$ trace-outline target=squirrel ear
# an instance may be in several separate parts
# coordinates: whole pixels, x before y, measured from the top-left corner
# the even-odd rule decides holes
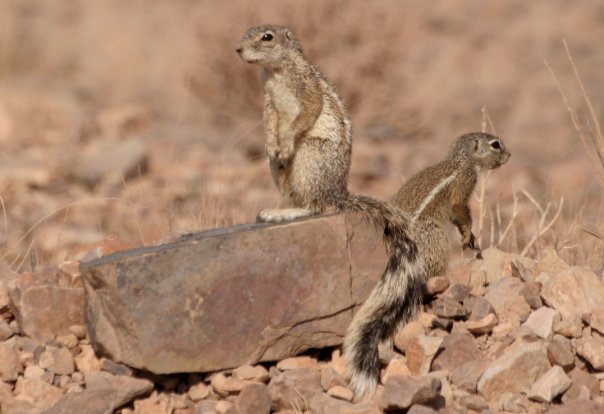
[[[474,152],[477,152],[479,147],[479,139],[476,138],[474,141]]]

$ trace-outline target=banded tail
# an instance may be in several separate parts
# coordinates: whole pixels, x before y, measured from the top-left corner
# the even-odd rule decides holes
[[[368,392],[373,393],[377,386],[380,376],[380,364],[378,350],[379,343],[392,336],[399,325],[406,323],[414,316],[421,302],[423,281],[419,267],[415,261],[410,261],[405,255],[397,256],[392,255],[389,259],[387,266],[380,280],[367,299],[355,316],[348,329],[344,342],[344,355],[349,371],[351,389],[356,396],[361,396]]]

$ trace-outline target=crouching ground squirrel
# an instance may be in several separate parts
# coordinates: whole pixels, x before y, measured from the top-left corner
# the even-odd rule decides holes
[[[476,250],[479,258],[480,249],[471,230],[472,222],[468,201],[476,185],[479,172],[497,168],[506,162],[510,156],[501,139],[487,133],[469,133],[457,139],[446,158],[438,164],[427,168],[409,179],[402,187],[394,198],[393,203],[408,213],[412,221],[410,230],[417,245],[420,266],[405,279],[384,289],[374,291],[358,312],[351,324],[345,342],[348,364],[358,388],[362,391],[374,389],[379,379],[380,369],[377,347],[380,341],[388,338],[400,324],[406,323],[415,313],[421,301],[422,284],[431,277],[445,274],[449,256],[449,244],[447,224],[450,220],[460,230],[463,247]],[[396,306],[404,306],[406,311],[401,315]],[[392,316],[398,311],[397,317]]]

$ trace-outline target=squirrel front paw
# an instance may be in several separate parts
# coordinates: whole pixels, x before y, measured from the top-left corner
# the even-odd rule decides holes
[[[467,248],[476,251],[476,258],[479,259],[483,259],[481,249],[476,240],[474,235],[470,231],[469,235],[462,238],[462,248]]]

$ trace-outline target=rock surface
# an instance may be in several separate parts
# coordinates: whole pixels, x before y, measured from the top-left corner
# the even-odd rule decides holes
[[[556,397],[568,389],[571,385],[571,380],[560,366],[554,366],[546,373],[534,383],[527,395],[531,399],[543,402],[551,402]]]
[[[353,314],[351,309],[365,298],[383,269],[385,261],[381,237],[357,216],[336,215],[322,217],[280,225],[247,225],[202,233],[170,244],[120,253],[83,265],[87,299],[86,316],[93,344],[114,361],[156,373],[212,371],[262,361],[281,359],[308,349],[340,344]],[[379,260],[350,265],[351,250],[362,247],[366,251],[378,250]],[[162,318],[155,317],[157,308],[163,309]],[[174,337],[179,338],[178,346],[174,346]],[[137,294],[136,303],[128,299]],[[154,330],[144,329],[153,324]],[[356,294],[358,301],[351,300]]]
[[[13,310],[16,319],[22,332],[28,336],[40,341],[47,341],[53,339],[57,335],[69,333],[68,329],[73,325],[84,323],[82,308],[84,304],[84,293],[82,287],[65,283],[55,271],[33,275],[28,273],[22,274],[10,292]]]
[[[586,269],[577,267],[570,267],[553,276],[548,277],[543,283],[541,294],[542,297],[549,306],[557,310],[564,317],[569,317],[575,314],[583,315],[592,313],[602,307],[602,303],[601,298],[604,297],[604,285],[600,279],[592,272]]]
[[[547,358],[546,348],[541,343],[530,343],[523,344],[494,361],[485,371],[478,382],[477,387],[478,391],[488,399],[497,398],[506,392],[518,393],[519,392],[527,392],[533,383],[550,369],[550,364]]]
[[[302,355],[286,354],[281,360],[259,364],[244,363],[218,372],[158,375],[134,369],[99,354],[91,344],[95,340],[81,323],[59,328],[50,340],[50,331],[36,339],[27,336],[12,312],[18,313],[25,304],[18,298],[19,288],[44,285],[77,288],[81,280],[78,267],[71,262],[61,264],[59,273],[46,270],[36,274],[14,275],[5,283],[0,268],[0,288],[5,287],[6,299],[0,310],[0,325],[11,330],[6,340],[0,342],[0,397],[3,414],[78,413],[84,406],[89,413],[144,414],[378,414],[383,412],[436,413],[448,414],[455,413],[505,412],[537,414],[574,407],[590,411],[604,409],[604,372],[600,372],[603,339],[600,308],[584,314],[561,315],[545,301],[540,306],[534,296],[548,277],[556,277],[557,273],[545,273],[533,278],[536,264],[512,255],[492,252],[491,257],[503,258],[502,275],[486,289],[483,284],[471,290],[456,282],[443,291],[446,281],[440,280],[437,294],[413,320],[394,335],[394,348],[386,341],[379,347],[383,368],[375,396],[355,399],[349,387],[346,368],[340,348],[310,350]],[[349,272],[343,290],[350,304],[359,302],[363,291],[371,290],[376,271],[360,260],[364,235],[373,237],[370,255],[376,263],[384,255],[379,235],[374,232],[359,232],[351,220],[342,233],[328,226],[332,239],[348,239]],[[235,313],[241,307],[250,312],[249,301],[232,303],[229,309]],[[434,314],[440,309],[434,303],[456,311],[442,318]],[[127,279],[115,272],[116,286],[127,286]],[[214,241],[223,249],[230,244],[217,234]],[[58,326],[53,319],[64,317],[58,313],[45,316],[51,325]],[[157,323],[148,321],[140,329],[146,332]],[[333,225],[332,216],[321,218],[323,224]],[[546,269],[568,269],[558,262]],[[302,335],[300,341],[307,344],[309,338]],[[162,287],[171,286],[164,277]],[[173,335],[171,345],[180,344]],[[259,226],[261,233],[271,226]],[[120,263],[129,263],[123,256]]]
[[[429,401],[440,395],[441,383],[438,379],[431,377],[425,377],[417,378],[406,376],[394,376],[387,380],[379,401],[380,408],[384,410],[407,409],[416,403],[420,403]]]

